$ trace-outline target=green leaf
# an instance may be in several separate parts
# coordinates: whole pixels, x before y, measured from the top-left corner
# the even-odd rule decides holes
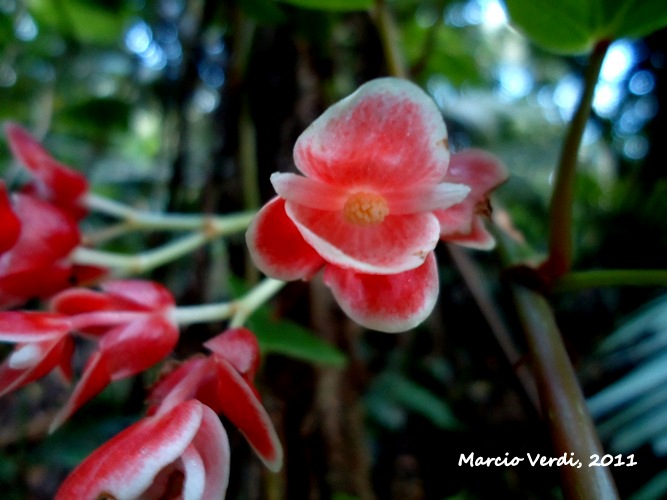
[[[606,25],[610,28],[610,32],[615,34],[617,38],[627,37],[634,38],[641,38],[663,27],[667,26],[667,4],[662,0],[632,0],[618,1],[608,0],[602,3],[605,11],[607,21]],[[617,8],[616,4],[620,4]]]
[[[117,4],[115,9],[102,7],[96,2],[91,2],[83,0],[29,0],[29,9],[32,15],[37,19],[38,23],[55,29],[64,35],[85,43],[108,45],[117,43],[121,38],[127,20],[126,14],[122,9],[122,3],[116,2],[109,2]]]
[[[256,335],[261,349],[265,354],[274,353],[284,355],[312,363],[337,367],[343,367],[347,361],[345,355],[337,349],[316,336],[309,330],[289,320],[272,320],[266,309],[259,309],[248,321],[248,328]]]
[[[667,7],[664,0],[563,0],[559,1],[547,0],[504,0],[513,24],[537,44],[553,52],[567,54],[588,53],[600,41],[611,41],[624,37],[636,38],[645,36],[667,24]]]
[[[381,376],[376,382],[375,390],[409,410],[422,415],[440,428],[454,430],[461,429],[463,426],[455,416],[446,402],[429,390],[407,378],[403,374],[389,372]]]
[[[278,0],[278,1],[300,7],[317,10],[340,11],[357,11],[370,9],[373,5],[373,0]]]

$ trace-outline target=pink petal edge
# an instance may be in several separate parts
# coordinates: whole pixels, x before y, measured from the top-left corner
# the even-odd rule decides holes
[[[437,264],[434,256],[431,252],[422,266],[412,270],[392,275],[376,275],[360,274],[331,265],[326,267],[324,274],[324,281],[331,289],[340,306],[350,318],[367,328],[390,333],[402,332],[415,327],[429,316],[437,300],[439,288]]]

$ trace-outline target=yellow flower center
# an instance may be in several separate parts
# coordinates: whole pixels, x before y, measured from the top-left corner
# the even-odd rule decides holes
[[[378,194],[369,192],[358,192],[350,195],[343,208],[343,213],[346,220],[354,225],[364,226],[380,224],[389,213],[389,207],[385,198]]]

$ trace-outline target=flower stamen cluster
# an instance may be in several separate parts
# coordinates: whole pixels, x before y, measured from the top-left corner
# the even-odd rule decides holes
[[[359,226],[368,226],[382,223],[387,215],[389,215],[389,207],[385,198],[378,193],[360,191],[352,194],[347,199],[343,208],[343,213],[346,221]]]

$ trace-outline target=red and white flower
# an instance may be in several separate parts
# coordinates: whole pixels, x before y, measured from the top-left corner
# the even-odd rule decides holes
[[[152,282],[136,280],[117,280],[104,283],[100,292],[75,287],[59,294],[51,302],[52,312],[0,312],[0,341],[17,343],[15,349],[0,367],[0,396],[24,386],[58,367],[68,380],[72,377],[71,358],[74,348],[73,333],[97,340],[97,349],[88,360],[81,377],[68,402],[55,419],[53,428],[58,426],[86,402],[105,388],[110,382],[140,373],[165,358],[172,350],[178,339],[178,328],[169,315],[175,306],[172,296],[164,287]]]
[[[283,457],[282,448],[274,427],[260,400],[258,392],[253,384],[254,375],[259,362],[259,347],[255,336],[246,328],[233,328],[222,333],[204,344],[212,353],[207,356],[197,356],[184,361],[180,366],[165,376],[153,387],[149,396],[150,407],[149,413],[163,413],[190,399],[197,399],[212,409],[218,414],[223,414],[237,427],[260,458],[270,470],[275,471],[281,469]]]
[[[120,433],[96,450],[72,472],[61,486],[55,500],[112,498],[119,499],[136,499],[181,498],[185,500],[219,500],[224,498],[229,478],[229,445],[227,435],[218,417],[210,408],[196,400],[188,400],[160,413],[143,419]]]
[[[354,320],[367,327],[388,332],[402,331],[414,327],[430,314],[438,294],[437,270],[433,250],[440,238],[453,232],[448,228],[444,231],[440,221],[448,210],[462,202],[480,180],[474,172],[446,177],[450,157],[445,124],[435,103],[417,85],[394,78],[383,78],[366,83],[354,93],[333,106],[307,128],[297,141],[294,151],[295,165],[305,176],[276,172],[271,179],[278,196],[264,206],[249,228],[246,239],[255,263],[267,275],[284,280],[309,279],[324,266],[324,279],[344,311]],[[471,230],[478,229],[470,220],[451,224],[459,233],[467,223]],[[463,208],[466,213],[476,207],[476,203]]]
[[[462,202],[444,210],[436,210],[435,214],[441,225],[441,238],[448,242],[482,250],[492,249],[495,245],[495,240],[486,228],[483,220],[490,215],[491,209],[489,198],[492,191],[507,180],[508,172],[495,156],[480,150],[470,149],[453,154],[444,180],[452,182],[459,182],[467,185],[471,188],[471,192]]]

